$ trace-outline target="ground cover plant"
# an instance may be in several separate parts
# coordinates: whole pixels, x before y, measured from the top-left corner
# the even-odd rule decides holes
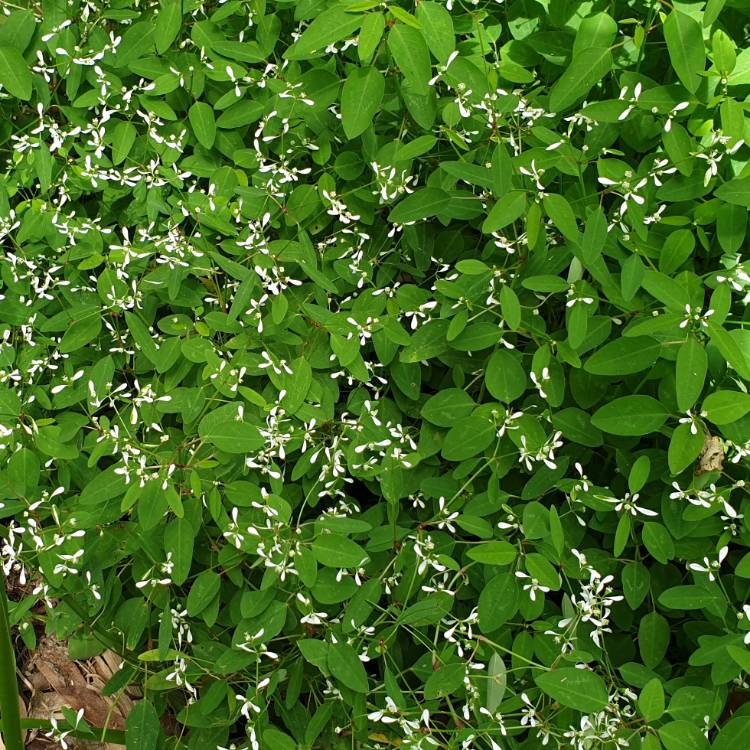
[[[750,276],[746,248],[750,179],[746,99],[750,93],[750,13],[744,1],[563,0],[356,2],[324,0],[20,0],[0,3],[0,461],[1,565],[13,594],[7,606],[15,644],[32,650],[44,631],[67,641],[72,659],[115,649],[123,665],[103,691],[113,700],[130,684],[141,691],[121,737],[129,748],[293,750],[623,748],[690,750],[741,748],[750,730],[750,543],[747,462],[750,452]],[[3,731],[7,748],[19,748],[8,638],[1,638]],[[72,706],[47,732],[62,743],[103,734]]]

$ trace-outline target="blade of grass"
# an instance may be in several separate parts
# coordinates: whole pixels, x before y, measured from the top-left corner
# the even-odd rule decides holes
[[[4,582],[0,587],[0,715],[2,719],[2,735],[6,750],[22,750],[24,746],[19,708],[18,688],[16,678],[16,664],[9,622],[7,593]]]

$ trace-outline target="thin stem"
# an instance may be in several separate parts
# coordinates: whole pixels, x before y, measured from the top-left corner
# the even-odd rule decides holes
[[[4,581],[0,586],[0,715],[2,719],[2,735],[6,750],[23,750],[24,745],[20,719],[18,688],[16,678],[16,664],[9,622],[7,594]]]

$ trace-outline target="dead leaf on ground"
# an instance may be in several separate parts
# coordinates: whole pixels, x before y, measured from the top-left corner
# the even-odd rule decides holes
[[[31,693],[28,705],[28,714],[36,718],[51,719],[64,719],[61,709],[64,705],[76,712],[83,707],[85,720],[92,726],[124,730],[125,720],[137,697],[135,693],[126,691],[118,696],[105,697],[101,694],[105,684],[118,670],[121,658],[110,650],[88,660],[74,661],[69,658],[67,645],[51,635],[42,635],[39,640],[37,646],[22,671],[22,678]],[[119,750],[122,746],[109,743],[96,743],[67,739],[70,750]],[[44,736],[42,731],[30,732],[26,750],[46,750],[57,745]]]

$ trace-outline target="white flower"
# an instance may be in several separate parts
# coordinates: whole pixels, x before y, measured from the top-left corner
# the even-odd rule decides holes
[[[680,418],[678,422],[682,424],[689,424],[691,434],[696,435],[698,434],[698,427],[700,423],[700,418],[704,418],[707,417],[707,412],[703,409],[699,415],[695,415],[691,410],[688,410],[685,417]]]
[[[654,517],[658,516],[658,513],[649,509],[636,505],[639,498],[639,493],[632,493],[626,492],[623,499],[619,499],[612,497],[604,497],[598,496],[596,498],[615,505],[614,510],[618,512],[624,511],[629,513],[635,517],[639,513],[647,516]]]
[[[677,104],[669,113],[668,118],[664,126],[665,132],[670,132],[672,125],[672,121],[676,116],[679,112],[685,109],[689,106],[689,102],[684,101]]]
[[[722,563],[728,553],[728,547],[724,546],[719,551],[716,560],[711,560],[707,557],[703,557],[703,563],[691,563],[687,566],[690,570],[707,574],[710,581],[714,581]]]
[[[633,96],[627,100],[629,103],[626,109],[619,115],[618,120],[622,121],[622,120],[626,119],[633,110],[640,96],[642,89],[642,85],[639,81],[634,87]],[[626,87],[623,87],[618,98],[621,100],[625,100],[628,89],[627,85]]]
[[[536,592],[540,591],[544,593],[549,593],[550,588],[539,583],[537,579],[521,571],[516,571],[515,576],[528,582],[523,584],[523,590],[528,591],[531,601],[536,601]]]
[[[681,328],[685,328],[693,324],[697,324],[703,328],[707,328],[709,323],[708,318],[716,312],[712,309],[708,309],[704,312],[701,312],[701,307],[692,308],[690,304],[685,304],[685,316],[678,326]]]

